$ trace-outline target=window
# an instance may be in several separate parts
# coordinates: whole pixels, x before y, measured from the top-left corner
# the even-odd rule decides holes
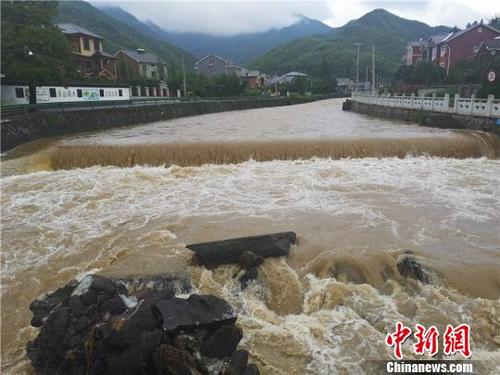
[[[123,92],[121,88],[120,90],[119,88],[118,93],[120,97],[123,96]]]
[[[82,90],[81,89],[77,89],[77,95],[78,97],[82,97],[83,95],[82,94]]]
[[[50,97],[55,97],[57,96],[56,91],[56,89],[55,88],[51,88],[49,89]]]
[[[99,91],[100,95],[100,97],[104,97],[104,89],[100,89]]]
[[[83,41],[84,49],[86,50],[90,50],[90,42],[88,38],[87,37],[83,37]]]
[[[16,94],[16,98],[24,98],[24,89],[21,87],[16,87],[15,90]]]
[[[478,33],[482,33],[482,27],[479,27],[478,29]]]
[[[151,77],[154,78],[155,77],[155,73],[156,73],[153,69],[151,72]]]

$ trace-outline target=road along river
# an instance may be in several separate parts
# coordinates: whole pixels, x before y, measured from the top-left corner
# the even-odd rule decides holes
[[[392,351],[383,342],[397,320],[409,324],[436,325],[443,333],[445,325],[471,324],[473,358],[478,373],[500,372],[500,163],[497,159],[499,140],[490,134],[424,128],[340,111],[340,100],[329,100],[302,105],[213,114],[37,142],[19,147],[2,158],[2,369],[13,374],[29,370],[23,347],[37,333],[30,325],[29,303],[40,294],[95,271],[112,276],[164,274],[191,277],[196,290],[225,297],[238,311],[244,334],[243,347],[249,350],[253,360],[265,374],[372,373],[374,360],[389,359]],[[190,265],[191,253],[183,244],[280,231],[294,230],[299,238],[288,259],[267,259],[261,267],[259,279],[242,293],[234,276],[238,266],[221,266],[212,271]],[[411,251],[432,277],[429,285],[400,277],[395,261],[406,251]],[[405,358],[413,358],[410,341],[404,346]]]

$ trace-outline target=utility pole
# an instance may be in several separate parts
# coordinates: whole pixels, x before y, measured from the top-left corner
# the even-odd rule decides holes
[[[369,80],[369,66],[367,65],[364,67],[366,68],[365,73],[365,85],[364,89],[368,91],[367,88]]]
[[[372,46],[372,93],[375,93],[375,47],[373,43]]]
[[[183,90],[184,96],[186,99],[187,95],[186,80],[185,64],[184,59],[184,54],[182,57],[183,79]]]
[[[354,47],[355,46],[357,51],[356,64],[356,86],[355,90],[357,90],[358,86],[359,78],[359,62],[360,46],[363,44],[359,43],[354,43]]]

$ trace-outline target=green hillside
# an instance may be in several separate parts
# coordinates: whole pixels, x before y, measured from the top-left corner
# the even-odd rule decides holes
[[[272,74],[276,73],[280,74],[292,71],[301,71],[317,77],[322,77],[326,61],[332,74],[338,77],[354,77],[356,66],[356,51],[354,46],[356,42],[362,43],[360,54],[360,79],[364,78],[365,66],[371,66],[371,45],[375,44],[377,71],[383,76],[390,76],[400,65],[406,42],[434,34],[449,32],[451,28],[443,26],[432,27],[421,22],[409,20],[394,15],[382,9],[377,9],[356,20],[352,21],[326,35],[298,39],[275,49],[255,60],[251,65],[255,68]]]
[[[151,35],[146,35],[133,27],[110,16],[88,3],[81,1],[61,1],[59,4],[59,14],[52,20],[56,23],[70,22],[84,27],[100,35],[105,38],[104,45],[104,50],[110,53],[114,53],[120,49],[130,49],[143,48],[157,56],[171,67],[173,65],[180,65],[182,60],[182,55],[184,55],[187,69],[191,69],[195,61],[194,56],[180,48],[174,46],[165,41]]]

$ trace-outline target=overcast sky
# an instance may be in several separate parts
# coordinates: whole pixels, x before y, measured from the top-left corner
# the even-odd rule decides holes
[[[443,25],[463,27],[468,23],[482,18],[488,20],[495,15],[500,15],[500,1],[496,0],[398,0],[374,1],[366,0],[294,1],[252,1],[248,0],[238,1],[143,1],[131,0],[122,1],[92,0],[92,4],[99,7],[106,6],[119,6],[142,21],[150,20],[166,30],[177,31],[191,31],[225,35],[266,30],[275,27],[288,26],[297,20],[297,14],[320,20],[331,26],[341,26],[350,20],[358,18],[376,8],[383,8],[402,17],[422,21],[431,25]]]

